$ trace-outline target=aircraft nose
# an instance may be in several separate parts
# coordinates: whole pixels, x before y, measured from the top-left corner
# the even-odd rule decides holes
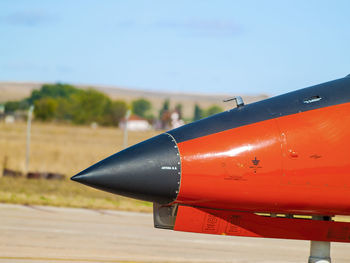
[[[164,204],[170,203],[176,199],[179,189],[180,184],[181,166],[180,156],[175,139],[170,134],[164,133],[128,148],[101,161],[84,170],[71,178],[71,180],[102,190],[127,197]]]

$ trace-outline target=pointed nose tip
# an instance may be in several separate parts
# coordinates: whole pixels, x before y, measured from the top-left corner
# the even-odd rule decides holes
[[[83,181],[84,174],[83,176],[82,172],[79,173],[71,177],[70,179],[74,181],[79,182]]]
[[[180,156],[176,142],[171,135],[166,133],[157,136],[128,148],[101,161],[84,170],[71,178],[71,180],[99,189],[120,195],[137,199],[165,204],[170,203],[176,199],[179,190],[181,169]]]

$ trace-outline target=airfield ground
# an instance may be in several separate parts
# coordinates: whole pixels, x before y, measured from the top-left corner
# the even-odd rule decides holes
[[[103,210],[96,210],[34,206],[11,205],[1,204],[0,209],[0,262],[22,263],[45,262],[165,262],[295,262],[307,262],[309,251],[309,242],[305,241],[245,238],[240,237],[220,236],[186,233],[167,230],[153,229],[152,214]],[[349,244],[332,243],[332,254],[333,262],[338,263],[349,262],[350,256]]]

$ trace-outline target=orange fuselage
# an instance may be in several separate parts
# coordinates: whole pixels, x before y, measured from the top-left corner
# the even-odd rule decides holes
[[[182,166],[180,190],[176,202],[193,206],[207,207],[255,212],[269,212],[299,214],[312,214],[333,215],[337,214],[350,215],[350,102],[338,105],[331,106],[271,119],[184,141],[178,144]]]

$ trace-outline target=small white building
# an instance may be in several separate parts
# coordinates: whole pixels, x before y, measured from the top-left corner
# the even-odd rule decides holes
[[[4,119],[4,120],[6,124],[11,124],[15,123],[15,116],[11,115],[6,115]]]
[[[136,115],[131,115],[128,120],[127,123],[127,130],[132,131],[143,131],[150,130],[151,128],[151,126],[146,119],[144,119]],[[119,128],[121,129],[125,129],[126,121],[124,117],[119,123]]]
[[[170,116],[171,120],[171,128],[174,129],[184,125],[185,124],[183,120],[181,119],[180,118],[180,114],[178,112],[174,111],[175,112],[172,112]]]

